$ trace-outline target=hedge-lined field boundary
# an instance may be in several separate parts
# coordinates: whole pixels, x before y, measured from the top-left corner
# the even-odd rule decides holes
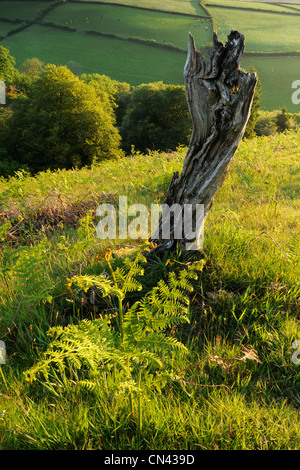
[[[120,7],[153,12],[156,13],[162,13],[179,16],[184,16],[196,19],[204,19],[211,20],[211,25],[214,29],[214,22],[213,18],[205,7],[199,1],[199,5],[207,12],[207,16],[189,14],[189,13],[172,12],[160,9],[154,9],[141,7],[130,5],[124,5],[116,3],[109,3],[101,1],[96,2],[79,0],[55,0],[46,8],[33,20],[10,20],[6,18],[0,18],[0,21],[7,22],[14,24],[23,24],[19,28],[13,29],[4,35],[0,35],[0,41],[6,38],[23,31],[33,25],[37,25],[46,26],[74,33],[86,34],[125,41],[133,42],[145,45],[174,51],[182,53],[186,53],[186,49],[182,49],[170,43],[160,43],[153,39],[145,39],[137,37],[129,37],[127,38],[112,34],[69,27],[50,22],[43,21],[46,16],[55,8],[68,3],[72,4],[97,5],[115,6]]]
[[[137,37],[124,37],[112,34],[80,29],[62,25],[59,25],[55,23],[42,21],[33,21],[33,25],[34,24],[41,26],[50,27],[58,29],[67,31],[71,33],[76,33],[97,36],[118,40],[124,41],[133,42],[154,47],[161,48],[183,53],[185,54],[186,50],[179,48],[172,44],[165,43],[165,44],[157,42],[156,40],[146,39],[141,38]]]
[[[210,19],[211,15],[207,12],[209,16],[204,16],[196,14],[165,10],[161,9],[157,9],[145,7],[141,7],[134,5],[125,5],[123,4],[100,1],[92,2],[94,1],[72,0],[66,0],[60,3],[69,3],[89,5],[98,5],[115,6],[119,7],[126,8],[149,11],[153,12],[166,13],[172,15],[186,16],[188,17],[206,19]],[[199,1],[199,5],[206,11],[207,11],[200,2]]]

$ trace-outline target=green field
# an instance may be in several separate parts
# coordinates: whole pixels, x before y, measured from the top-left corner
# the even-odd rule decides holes
[[[300,4],[300,0],[280,0],[279,4],[290,4],[294,5],[295,3],[295,5]],[[261,0],[261,3],[265,3],[266,4],[270,3],[274,3],[273,0]],[[249,1],[247,0],[242,0],[245,1]],[[249,0],[251,1],[253,0]]]
[[[247,1],[235,0],[206,0],[205,4],[209,10],[211,5],[217,5],[220,7],[225,8],[232,7],[245,10],[246,9],[252,9],[258,11],[263,10],[267,10],[270,12],[282,12],[291,13],[291,10],[287,6],[279,4],[271,4],[259,2],[252,2],[251,0]]]
[[[157,0],[114,0],[99,4],[63,3],[43,16],[42,21],[54,23],[58,28],[44,26],[37,24],[29,26],[23,31],[1,40],[1,44],[9,49],[12,55],[16,58],[18,68],[27,58],[36,57],[45,62],[63,65],[74,61],[84,73],[100,73],[109,75],[114,79],[128,82],[134,85],[151,81],[161,80],[167,83],[182,84],[185,53],[170,49],[169,44],[186,52],[189,30],[194,36],[199,50],[212,39],[212,21],[200,17],[212,14],[214,25],[221,39],[225,41],[231,29],[237,29],[244,33],[246,38],[246,46],[243,64],[246,69],[250,63],[258,70],[263,89],[262,106],[269,110],[281,108],[285,105],[290,112],[299,112],[299,107],[291,102],[292,91],[291,86],[294,81],[299,79],[299,58],[294,51],[300,51],[300,17],[295,10],[290,9],[282,3],[272,4],[264,2],[243,2],[235,0],[224,1],[221,8],[209,5],[217,4],[219,0],[208,1],[205,10],[197,0],[186,1],[168,0],[163,3]],[[0,18],[28,20],[35,20],[48,6],[50,2],[16,1],[0,1]],[[19,26],[8,23],[0,22],[0,36],[4,36]],[[275,57],[272,53],[283,53],[282,57]],[[93,31],[105,36],[84,33]],[[77,29],[76,33],[61,28]],[[268,14],[259,10],[268,9]],[[246,55],[255,52],[258,56]],[[117,2],[121,5],[109,5]],[[296,2],[292,4],[299,9]]]
[[[185,61],[185,54],[154,47],[146,47],[141,44],[97,36],[91,36],[63,31],[48,27],[35,25],[8,39],[3,40],[1,44],[9,49],[16,58],[16,65],[20,66],[28,57],[38,57],[41,61],[59,64],[66,64],[71,61],[79,65],[84,73],[98,73],[108,75],[115,79],[128,82],[134,85],[142,83],[162,80],[166,83],[183,83],[183,69]]]
[[[196,17],[190,17],[152,11],[145,12],[141,9],[133,9],[109,5],[99,5],[65,4],[51,12],[47,15],[46,20],[53,23],[74,28],[81,30],[94,31],[106,34],[113,34],[119,37],[127,38],[131,38],[135,37],[147,40],[153,40],[161,44],[169,43],[186,51],[187,43],[187,32],[192,31],[196,34],[200,41],[204,45],[211,41],[210,20],[201,19]]]
[[[200,4],[199,0],[164,0],[163,2],[160,0],[104,0],[104,3],[111,3],[123,5],[133,6],[141,8],[146,8],[151,9],[168,11],[182,13],[194,14],[203,15],[203,9]],[[82,0],[88,2],[89,0]],[[93,2],[98,0],[91,0]]]
[[[0,36],[4,36],[9,32],[10,32],[14,29],[16,29],[21,25],[19,24],[12,25],[11,23],[5,22],[0,21]]]
[[[51,2],[39,1],[0,1],[0,17],[3,18],[14,19],[27,20],[31,20],[35,18],[44,10],[49,6]]]
[[[247,70],[254,66],[262,83],[263,93],[261,105],[263,109],[270,110],[275,109],[275,104],[277,103],[277,108],[285,106],[292,112],[299,112],[299,105],[296,105],[291,102],[291,96],[293,91],[292,86],[293,81],[299,76],[299,57],[269,57],[255,57],[245,56],[242,60],[242,67]]]
[[[246,42],[246,52],[281,52],[300,51],[300,16],[274,14],[261,12],[247,11],[247,14],[243,9],[237,10],[222,8],[209,7],[209,10],[212,14],[216,23],[218,32],[221,38],[225,40],[231,28],[241,31],[245,34]]]
[[[291,6],[290,4],[289,7],[292,11],[293,10],[300,10],[300,5],[294,4]]]

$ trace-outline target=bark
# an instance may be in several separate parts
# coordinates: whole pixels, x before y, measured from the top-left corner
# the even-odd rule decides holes
[[[210,209],[214,195],[225,179],[229,164],[235,153],[243,136],[250,113],[253,98],[257,81],[256,73],[246,73],[240,69],[240,63],[244,49],[244,35],[232,29],[225,46],[219,41],[215,32],[213,34],[213,45],[209,58],[205,59],[196,48],[193,36],[189,34],[189,41],[187,59],[184,69],[184,76],[187,101],[193,124],[193,129],[188,149],[181,174],[175,172],[170,183],[164,204],[169,207],[176,203],[183,210],[184,204],[188,204],[192,208],[193,232],[196,228],[196,205],[203,205],[204,211],[203,223]],[[163,212],[156,230],[149,240],[157,244],[156,252],[162,250],[170,249],[178,243],[182,250],[201,247],[197,234],[191,239],[185,235],[189,232],[184,225],[183,212],[175,214],[171,219],[170,235],[167,240],[163,237],[162,228],[166,216]],[[182,238],[177,240],[176,228],[182,224]]]

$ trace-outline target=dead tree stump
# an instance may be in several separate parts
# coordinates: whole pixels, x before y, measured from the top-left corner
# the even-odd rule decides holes
[[[188,149],[181,174],[175,172],[169,186],[166,198],[162,207],[170,207],[174,205],[181,208],[181,212],[177,211],[171,212],[169,238],[164,238],[162,229],[165,219],[170,213],[162,211],[156,231],[149,239],[157,244],[156,252],[173,249],[177,242],[182,250],[200,245],[196,235],[190,239],[191,227],[185,230],[183,213],[184,205],[189,205],[192,212],[192,232],[196,231],[196,205],[202,205],[204,217],[203,222],[211,206],[214,195],[225,179],[229,164],[235,153],[243,136],[250,113],[253,98],[257,81],[256,73],[246,73],[239,68],[244,48],[244,35],[232,29],[225,46],[218,39],[217,34],[213,31],[213,46],[207,61],[196,48],[193,36],[189,34],[189,39],[187,59],[184,69],[184,76],[187,100],[193,124],[193,129]],[[179,240],[176,234],[181,225],[182,236]]]

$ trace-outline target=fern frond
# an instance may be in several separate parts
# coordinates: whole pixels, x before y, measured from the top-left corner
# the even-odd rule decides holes
[[[174,338],[168,337],[164,332],[164,330],[180,323],[189,322],[188,312],[189,310],[189,298],[184,294],[184,290],[191,290],[192,287],[187,280],[187,276],[181,271],[177,277],[175,273],[170,273],[168,277],[168,283],[161,279],[156,287],[155,287],[139,301],[132,306],[124,316],[124,337],[127,344],[134,344],[136,348],[141,349],[147,348],[150,351],[161,352],[166,349],[178,348],[186,351],[186,347]]]
[[[192,281],[196,279],[203,266],[204,262],[191,263],[177,273],[169,273],[167,280],[160,280],[156,286],[124,313],[123,301],[126,293],[141,290],[143,285],[137,279],[145,273],[141,264],[147,261],[140,250],[134,259],[126,258],[122,267],[113,269],[109,260],[111,252],[105,257],[113,277],[84,275],[76,276],[68,279],[67,288],[74,293],[87,290],[96,286],[103,297],[118,297],[119,331],[115,331],[108,317],[91,321],[83,320],[76,325],[58,326],[49,330],[49,345],[40,360],[26,372],[29,382],[40,378],[48,389],[55,393],[69,386],[70,381],[75,381],[81,387],[91,391],[110,386],[110,390],[122,392],[126,390],[140,393],[141,372],[152,368],[166,370],[170,351],[177,350],[187,353],[187,348],[175,338],[167,335],[166,331],[172,327],[189,321],[189,309],[190,301],[187,294],[193,290]],[[139,387],[135,384],[134,377],[136,370],[139,371]]]
[[[158,361],[158,354],[161,356],[166,353],[166,351],[180,350],[187,353],[189,351],[184,344],[179,341],[175,338],[168,336],[162,332],[146,332],[148,333],[140,337],[136,336],[134,338],[131,338],[131,343],[138,350],[148,349],[145,352],[145,358],[151,358],[155,360],[158,364],[162,365],[161,361]],[[153,354],[153,356],[150,355]]]
[[[102,296],[105,297],[111,295],[123,300],[124,294],[121,289],[116,288],[110,279],[103,275],[96,276],[86,275],[79,275],[77,276],[73,276],[72,278],[68,278],[67,287],[69,290],[74,285],[87,292],[87,290],[93,286],[96,286],[99,290]]]
[[[81,380],[77,382],[78,387],[82,388],[88,391],[94,391],[98,388],[98,384],[97,383],[90,380]]]
[[[145,366],[152,365],[156,367],[161,368],[163,367],[163,363],[161,359],[153,352],[148,350],[143,350],[136,348],[137,343],[136,345],[131,344],[129,349],[127,350],[126,348],[126,354],[128,358],[129,359],[134,363],[141,364],[142,362]],[[133,349],[132,346],[136,346]]]
[[[93,371],[98,371],[100,365],[110,362],[119,366],[129,373],[129,369],[128,362],[120,350],[115,347],[113,334],[107,321],[103,320],[95,320],[93,321],[83,320],[77,325],[70,325],[64,328],[60,327],[54,327],[49,332],[49,336],[51,341],[47,350],[39,361],[26,372],[27,379],[31,382],[41,376],[48,380],[50,374],[53,370],[59,371],[60,376],[63,376],[68,368],[79,370],[83,368]]]
[[[144,269],[141,265],[141,263],[145,263],[146,259],[142,252],[138,251],[137,255],[133,260],[130,258],[125,258],[124,263],[123,261],[124,267],[122,268],[117,268],[114,273],[117,281],[118,285],[124,293],[129,292],[138,291],[142,290],[142,283],[138,282],[136,278],[144,275]]]

